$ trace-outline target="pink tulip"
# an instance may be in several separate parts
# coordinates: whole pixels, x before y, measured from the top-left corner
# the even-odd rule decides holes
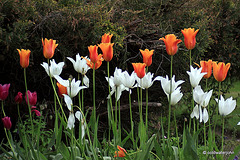
[[[18,93],[15,97],[15,99],[14,99],[17,104],[20,104],[22,101],[22,95],[24,95],[20,92],[18,92]]]
[[[28,89],[27,93],[28,93],[29,104],[32,106],[36,105],[37,99],[37,95],[36,91],[34,92],[30,92]],[[28,104],[27,97],[26,93],[25,95],[25,99],[27,104]]]
[[[37,109],[36,111],[36,106],[33,106],[31,107],[32,111],[30,112],[36,112],[34,113],[38,116],[41,116],[41,114]]]
[[[0,100],[5,100],[7,97],[9,93],[9,90],[10,84],[3,84],[5,85],[0,84]]]
[[[5,128],[9,130],[12,126],[12,124],[10,118],[11,117],[7,117],[7,116],[3,118],[2,117],[2,121]]]

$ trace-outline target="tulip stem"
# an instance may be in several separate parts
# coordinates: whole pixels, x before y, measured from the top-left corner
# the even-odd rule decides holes
[[[81,102],[82,100],[81,104],[83,113],[84,113],[84,90],[82,88],[82,93],[81,97],[82,95]],[[84,75],[82,75],[82,87],[84,85],[83,80]]]
[[[62,112],[67,123],[67,119],[64,111],[62,107],[62,105],[59,99],[58,95],[56,91],[56,89],[51,76],[49,76],[50,78],[51,83],[55,94],[55,98],[56,97]]]
[[[93,111],[94,119],[94,123],[96,120],[96,112],[95,99],[95,65],[96,65],[94,62],[93,69]]]
[[[172,69],[173,57],[171,54],[171,58],[170,73],[170,87],[169,102],[169,108],[168,123],[168,137],[167,137],[170,141],[170,129],[171,121],[170,123],[171,111],[171,100],[172,86]]]
[[[121,128],[122,130],[121,125],[121,111],[120,104],[120,100],[118,100],[119,116],[119,127],[118,125],[119,131],[119,137],[121,143]]]
[[[115,121],[117,125],[117,93],[118,87],[116,86],[115,99]]]
[[[130,88],[129,90],[129,101],[130,115],[131,129],[132,138],[133,144],[135,144],[134,139],[134,135],[133,126],[132,113],[131,103],[131,99]],[[135,145],[134,146],[135,148]]]
[[[111,113],[111,117],[108,117],[110,121],[108,122],[110,123],[109,126],[109,140],[110,138],[110,131],[111,127],[110,124],[114,124],[110,122],[113,121],[114,121],[114,117],[113,108],[111,94],[110,84],[109,81],[110,75],[109,71],[110,73],[109,61],[107,61],[107,68],[108,82],[109,97],[110,108],[111,106],[110,111],[109,110],[109,106],[108,108],[108,112],[112,112]],[[109,116],[110,114],[110,113],[108,114]]]
[[[189,54],[190,62],[190,66],[192,66],[192,59],[191,54],[191,50],[189,50]]]
[[[56,131],[56,136],[57,138],[58,130],[58,114],[56,102],[56,96],[54,93],[54,102],[55,116],[55,127],[54,127]],[[54,80],[54,88],[56,85],[56,80]]]
[[[204,141],[205,151],[206,149],[206,127],[204,122]]]
[[[148,89],[146,87],[146,121],[145,119],[146,123],[146,133],[148,130]]]
[[[27,101],[29,112],[31,124],[32,130],[32,139],[34,136],[34,130],[32,117],[31,108],[29,101],[28,92],[27,86],[27,82],[26,78],[27,80],[26,75],[26,68],[24,68],[24,75],[25,87],[27,99]]]
[[[222,151],[223,151],[224,137],[224,115],[222,118],[222,124],[223,122],[222,129]]]
[[[179,140],[178,131],[177,127],[177,123],[176,119],[175,110],[174,111],[174,120],[175,124],[176,134],[177,139],[178,149],[180,149]]]
[[[11,142],[9,138],[8,134],[9,133],[10,134],[12,133],[8,132],[8,133],[7,132],[6,128],[4,128],[4,129],[6,136],[8,142],[13,154],[15,160],[16,159],[17,160],[18,159],[15,154],[15,152],[11,144]]]
[[[79,91],[78,96],[79,106],[82,110],[81,99],[81,95]],[[80,80],[80,74],[78,72],[78,80]]]
[[[215,110],[216,112],[216,119],[218,115],[218,113],[217,109],[219,108],[219,104],[220,94],[221,86],[221,82],[219,82],[218,95],[218,103],[217,101],[218,108],[217,106]],[[214,133],[213,139],[214,137],[213,141],[215,142],[215,134],[216,124],[217,120],[215,120],[214,127],[214,132],[213,135]]]
[[[17,107],[19,119],[19,120],[22,125],[22,122],[20,112],[19,107],[19,103],[17,103]]]
[[[1,101],[2,109],[4,117],[6,116],[4,109],[4,106],[3,101]]]

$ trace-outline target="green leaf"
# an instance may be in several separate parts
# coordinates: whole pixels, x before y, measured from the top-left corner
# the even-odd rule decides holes
[[[191,135],[190,134],[188,129],[184,130],[186,131],[186,139],[187,141],[183,151],[183,155],[185,160],[197,160],[199,159],[197,153],[195,144],[193,139]]]
[[[172,146],[172,148],[174,152],[174,154],[175,160],[176,160],[180,159],[178,157],[178,148],[174,146]]]
[[[59,147],[59,150],[62,155],[64,159],[70,159],[70,154],[68,149],[64,143],[62,142]]]
[[[233,160],[235,156],[239,154],[240,152],[240,145],[239,145],[234,149],[234,153],[232,154],[230,155],[232,156],[229,156],[228,160]]]
[[[154,143],[153,143],[156,138],[156,135],[154,135],[144,144],[146,145],[142,145],[141,150],[143,151],[136,154],[138,155],[134,158],[137,160],[145,160],[149,159],[150,150],[151,152],[154,146]]]
[[[158,141],[156,140],[158,139],[154,139],[154,146],[157,156],[161,158],[162,156],[162,150],[160,145]]]

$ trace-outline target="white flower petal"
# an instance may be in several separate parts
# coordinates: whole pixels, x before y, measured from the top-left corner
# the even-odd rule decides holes
[[[206,108],[203,109],[203,113],[202,117],[203,115],[202,119],[203,117],[203,122],[206,123],[208,121],[209,117],[208,113]]]
[[[63,93],[65,104],[66,102],[67,107],[69,110],[70,112],[72,110],[72,106],[73,104],[72,100],[68,95],[64,94]]]
[[[200,106],[196,105],[193,110],[193,111],[190,116],[191,116],[191,118],[197,117],[195,118],[198,119],[199,119],[199,107]]]
[[[89,88],[89,78],[85,75],[84,74],[83,81],[84,85],[88,88]]]
[[[80,122],[82,118],[82,113],[79,111],[78,110],[75,114],[75,116]]]
[[[67,124],[67,128],[71,129],[70,130],[75,127],[75,119],[74,114],[70,113]]]

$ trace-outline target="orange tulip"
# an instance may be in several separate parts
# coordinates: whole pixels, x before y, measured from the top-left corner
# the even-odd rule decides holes
[[[178,50],[178,43],[182,42],[182,40],[175,38],[177,37],[173,34],[169,34],[164,37],[166,38],[163,38],[163,37],[158,40],[163,40],[165,44],[167,53],[169,55],[175,55]]]
[[[20,59],[20,64],[22,67],[23,68],[27,68],[29,65],[29,59],[31,51],[28,49],[29,50],[21,49],[22,50],[17,49],[19,53]]]
[[[60,97],[63,97],[63,94],[66,94],[67,96],[67,87],[64,86],[57,82],[58,89],[58,93]]]
[[[152,63],[152,57],[154,50],[149,51],[148,49],[142,50],[140,48],[140,51],[143,57],[143,62],[147,65],[145,66],[150,66]]]
[[[221,62],[220,61],[217,65],[217,62],[213,62],[213,74],[216,80],[220,82],[224,81],[226,77],[226,76],[231,64],[229,63],[228,62],[225,66],[225,63]]]
[[[113,47],[114,43],[100,43],[102,44],[98,45],[101,49],[103,54],[103,57],[105,61],[111,61],[111,60],[113,56]]]
[[[97,62],[95,64],[95,70],[99,68],[102,64],[102,61],[105,59],[102,58],[102,54],[99,54],[97,58]],[[84,57],[81,58],[83,58],[87,61],[87,65],[91,68],[93,69],[94,67],[94,63],[88,59]]]
[[[88,47],[88,48],[90,55],[89,56],[92,63],[96,63],[98,60],[98,54],[97,49],[98,51],[98,46],[94,45],[95,46],[91,45]]]
[[[145,68],[146,64],[144,63],[132,63],[132,64],[134,68],[135,73],[136,73],[139,78],[143,78],[145,75]]]
[[[114,157],[125,157],[125,153],[127,153],[125,149],[119,146],[117,146],[117,147],[119,151],[115,151],[115,153]]]
[[[191,50],[195,47],[196,41],[196,37],[195,39],[197,32],[198,34],[199,29],[196,30],[196,32],[194,28],[189,28],[187,29],[181,30],[183,35],[184,35],[184,42],[187,49]]]
[[[108,33],[106,35],[106,33],[102,36],[102,40],[101,43],[111,43],[111,39],[113,35]]]
[[[211,76],[212,72],[212,60],[207,60],[209,61],[200,61],[200,64],[202,68],[202,72],[201,70],[202,74],[204,72],[208,73],[202,77],[207,78],[209,78]]]
[[[46,37],[44,40],[42,39],[43,50],[43,54],[45,58],[49,59],[53,57],[55,50],[58,45],[57,43],[56,45],[56,40],[50,39],[48,40]]]

